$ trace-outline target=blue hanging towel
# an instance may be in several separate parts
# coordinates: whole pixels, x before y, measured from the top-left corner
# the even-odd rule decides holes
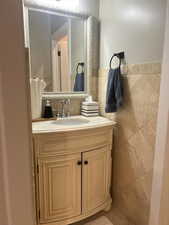
[[[77,72],[76,74],[74,86],[74,91],[77,92],[83,92],[84,90],[84,75],[85,77],[84,70],[84,63],[78,63],[76,71]],[[80,65],[81,67],[82,65],[82,72],[79,73],[78,70]]]
[[[116,56],[118,57],[118,55],[116,54],[114,54],[111,59],[110,62],[110,67],[108,77],[107,91],[106,98],[106,105],[105,112],[108,113],[117,112],[118,108],[122,106],[123,100],[123,87],[121,73],[120,66],[121,68],[121,59],[119,56],[120,63],[118,68],[112,69],[111,66],[112,59]]]

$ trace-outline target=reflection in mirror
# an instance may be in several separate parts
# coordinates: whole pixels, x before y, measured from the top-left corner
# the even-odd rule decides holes
[[[39,77],[45,81],[46,85],[45,92],[63,93],[82,92],[86,92],[86,55],[85,51],[86,41],[86,23],[84,19],[78,18],[69,18],[65,16],[60,16],[60,15],[45,13],[47,12],[36,11],[29,9],[29,27],[30,49],[30,61],[31,69],[30,67],[31,77]]]

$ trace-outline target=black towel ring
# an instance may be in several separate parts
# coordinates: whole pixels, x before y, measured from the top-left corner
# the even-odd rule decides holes
[[[116,57],[119,59],[119,68],[121,65],[122,61],[125,57],[124,52],[122,52],[118,53],[113,54],[113,56],[111,57],[109,65],[109,66],[111,70],[111,66],[113,58]]]
[[[78,70],[80,66],[82,67],[82,71],[84,74],[84,65],[86,65],[82,62],[83,63],[78,63],[76,69],[76,73],[78,73]]]

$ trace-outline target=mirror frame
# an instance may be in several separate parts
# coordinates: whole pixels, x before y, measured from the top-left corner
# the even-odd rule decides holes
[[[75,98],[84,98],[90,95],[92,95],[92,87],[91,83],[92,83],[93,70],[98,72],[99,62],[99,58],[95,57],[95,59],[93,60],[94,56],[98,56],[99,42],[99,29],[95,29],[95,33],[92,32],[94,24],[97,26],[99,23],[97,19],[91,16],[68,11],[65,11],[58,8],[51,8],[32,0],[25,0],[23,9],[24,21],[25,43],[25,47],[29,49],[29,59],[30,57],[30,50],[29,46],[30,42],[29,37],[29,25],[28,21],[29,15],[29,10],[40,11],[40,12],[49,13],[55,15],[59,15],[71,18],[83,19],[85,22],[85,34],[86,32],[85,51],[86,71],[86,88],[85,92],[77,92],[79,93],[73,92],[66,93],[52,92],[44,92],[43,95],[43,99],[54,99]],[[93,39],[96,44],[98,49],[93,49]],[[93,61],[95,62],[96,65],[93,65]],[[94,50],[94,55],[93,53]],[[29,64],[30,66],[30,61]]]

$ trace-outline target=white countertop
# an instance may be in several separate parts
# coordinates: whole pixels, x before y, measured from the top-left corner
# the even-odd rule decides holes
[[[94,117],[75,116],[74,116],[70,116],[72,117],[64,118],[60,118],[56,120],[47,121],[35,122],[32,123],[32,133],[35,134],[43,133],[58,132],[65,132],[69,131],[82,130],[95,128],[114,125],[116,124],[115,122],[108,119],[100,116]]]

